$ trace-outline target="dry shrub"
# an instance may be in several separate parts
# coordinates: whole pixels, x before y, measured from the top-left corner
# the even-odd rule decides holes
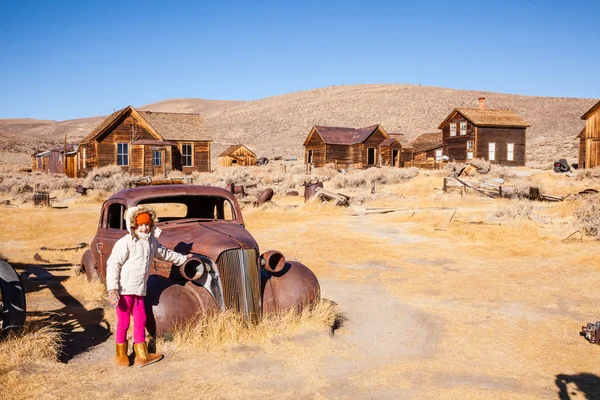
[[[483,159],[477,158],[476,158],[469,161],[470,164],[477,168],[477,172],[481,174],[487,174],[491,169],[491,162]]]
[[[577,181],[578,180],[591,179],[596,179],[596,180],[600,179],[600,167],[594,167],[596,168],[584,169],[578,170],[575,177]]]
[[[419,173],[419,169],[415,167],[407,168],[384,167],[380,168],[370,168],[362,170],[352,170],[346,173],[339,174],[330,181],[334,188],[361,187],[369,186],[373,183],[386,184],[396,184],[416,177]]]
[[[501,166],[502,165],[492,164],[488,175],[491,177],[496,178],[501,178],[505,180],[511,180],[517,178],[517,175],[511,167]]]
[[[20,332],[11,332],[4,340],[0,341],[0,377],[11,371],[25,368],[28,365],[43,362],[52,362],[57,361],[59,355],[62,347],[62,339],[60,331],[56,325],[52,324],[37,322],[29,322]]]
[[[172,336],[172,343],[179,350],[195,349],[206,350],[219,350],[229,346],[268,343],[275,339],[288,338],[296,334],[312,331],[332,330],[335,324],[342,320],[342,316],[337,310],[336,304],[327,300],[321,300],[312,307],[305,309],[299,313],[294,309],[287,312],[267,315],[258,323],[254,324],[249,322],[244,316],[237,312],[229,311],[208,316],[204,316],[191,323],[178,327]]]
[[[48,174],[39,172],[31,173],[24,173],[14,172],[0,176],[0,193],[10,194],[14,198],[24,202],[32,202],[34,191],[43,191],[48,192],[51,196],[59,191],[62,191],[74,188],[80,181],[68,178],[64,175],[54,174]]]
[[[83,183],[84,187],[93,189],[95,195],[103,197],[134,186],[134,182],[139,178],[133,176],[127,172],[123,171],[122,168],[116,165],[110,165],[105,167],[95,168],[89,172]]]
[[[495,217],[503,219],[514,220],[520,218],[526,218],[531,215],[532,210],[533,206],[530,201],[524,200],[517,200],[515,201],[511,201],[507,204],[500,207],[494,214]]]
[[[458,176],[465,166],[465,164],[452,161],[446,164],[442,170],[443,171],[445,176],[452,177],[458,177]]]
[[[576,223],[579,227],[587,236],[600,237],[600,194],[595,194],[586,196],[582,204],[574,213]]]

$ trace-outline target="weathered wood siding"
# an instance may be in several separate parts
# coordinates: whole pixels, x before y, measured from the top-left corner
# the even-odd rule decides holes
[[[586,118],[585,139],[585,147],[584,152],[585,168],[592,168],[600,166],[600,107]]]
[[[467,160],[467,141],[474,141],[475,139],[476,130],[472,123],[470,122],[460,114],[457,114],[452,120],[447,122],[442,128],[443,155],[448,156],[450,160],[458,160],[463,161]],[[456,123],[457,127],[456,136],[450,136],[450,123]],[[467,126],[466,134],[463,135],[460,129],[460,122],[466,122],[466,128]],[[474,156],[475,158],[475,152],[473,149]]]
[[[354,160],[353,158],[354,163],[362,166],[362,168],[365,168],[373,166],[380,166],[380,155],[379,153],[380,145],[386,138],[381,130],[378,128],[361,144],[354,145],[355,148],[353,154]],[[374,163],[370,164],[368,162],[368,148],[374,148],[375,152]]]
[[[117,143],[129,143],[129,164],[121,166],[122,170],[133,174],[135,169],[138,174],[142,167],[142,158],[133,159],[131,142],[133,138],[140,140],[156,140],[156,138],[147,131],[135,118],[130,115],[112,130],[102,137],[98,137],[98,157],[97,166],[100,167],[117,164]],[[139,157],[139,153],[134,156]]]
[[[382,166],[393,166],[400,167],[402,166],[401,153],[402,148],[400,144],[396,141],[390,146],[380,146],[380,152],[381,156]],[[393,155],[396,150],[397,154],[396,160],[394,160]]]
[[[315,167],[323,167],[326,162],[327,151],[327,147],[322,139],[319,134],[315,131],[313,132],[305,146],[305,150],[304,163],[308,165],[308,157],[309,151],[312,151],[312,160],[311,165]]]
[[[78,172],[78,177],[83,177],[87,175],[97,164],[96,149],[96,141],[80,144],[78,149],[77,156],[79,165]]]
[[[587,140],[586,139],[585,134],[579,138],[578,160],[578,167],[581,169],[586,168],[586,144]]]
[[[352,167],[352,146],[348,145],[334,144],[326,144],[326,152],[325,163],[334,163],[337,167],[347,169]]]
[[[220,166],[234,166],[232,165],[241,166],[252,166],[256,165],[256,155],[247,148],[245,146],[241,146],[235,150],[232,154],[225,156],[219,157],[219,162]]]
[[[492,163],[509,166],[525,166],[526,136],[526,128],[504,128],[482,127],[477,127],[477,132],[474,157],[489,160],[488,150],[490,141],[495,143],[495,159]],[[514,161],[507,161],[507,143],[514,143]]]
[[[402,148],[401,155],[402,166],[404,166],[404,163],[407,162],[411,162],[413,159],[413,149],[411,148]]]

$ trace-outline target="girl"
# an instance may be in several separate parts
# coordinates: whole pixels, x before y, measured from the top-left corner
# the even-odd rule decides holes
[[[143,206],[127,209],[126,220],[128,234],[116,242],[107,263],[107,274],[106,278],[109,301],[116,309],[117,318],[116,331],[116,363],[120,366],[129,366],[126,337],[130,321],[130,315],[133,315],[134,325],[134,335],[135,365],[141,367],[161,360],[163,356],[159,354],[149,353],[145,339],[146,316],[144,302],[147,281],[149,276],[150,265],[154,257],[171,262],[178,266],[183,264],[187,259],[192,257],[192,254],[185,255],[169,250],[159,243],[157,237],[161,231],[155,227],[156,212]]]

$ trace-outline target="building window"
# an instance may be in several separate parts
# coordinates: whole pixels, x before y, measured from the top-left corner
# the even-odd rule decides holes
[[[507,143],[507,161],[514,161],[514,143],[509,143],[511,142]]]
[[[467,133],[467,122],[465,121],[461,122],[460,123],[460,135],[466,135]]]
[[[473,151],[467,151],[467,160],[469,160],[473,159]]]
[[[117,165],[119,165],[123,166],[128,165],[128,143],[117,143]]]
[[[450,136],[456,136],[456,127],[457,123],[451,122],[450,125]]]
[[[162,166],[162,151],[160,150],[157,150],[153,151],[153,166]]]
[[[490,161],[494,161],[495,159],[495,143],[493,142],[489,142],[488,145],[488,160]]]
[[[192,165],[193,158],[192,145],[190,144],[182,144],[182,166],[187,167],[191,167]]]
[[[313,150],[308,150],[307,157],[307,164],[312,164],[313,154]]]
[[[467,141],[466,144],[467,150],[473,150],[474,146],[474,142],[471,140]]]
[[[440,160],[442,157],[443,153],[442,149],[436,149],[435,152],[435,158],[436,160]]]

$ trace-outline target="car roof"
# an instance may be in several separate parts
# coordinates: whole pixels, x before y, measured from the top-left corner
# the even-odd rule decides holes
[[[154,197],[177,196],[215,196],[224,197],[235,203],[235,198],[233,194],[226,189],[212,186],[190,185],[156,185],[154,186],[146,186],[127,189],[119,191],[108,198],[107,201],[120,199],[125,201],[128,206],[136,205],[139,201]]]

